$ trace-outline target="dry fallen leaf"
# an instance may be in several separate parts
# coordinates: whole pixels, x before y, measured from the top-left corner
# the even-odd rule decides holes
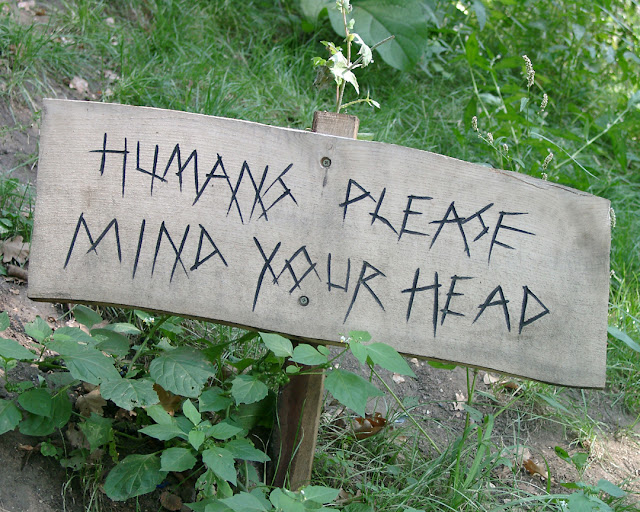
[[[405,378],[402,376],[398,374],[394,373],[392,377],[392,380],[397,384],[399,384],[405,382]]]
[[[486,371],[483,378],[483,382],[487,385],[495,384],[495,383],[499,382],[500,378],[500,377],[494,375]]]
[[[167,412],[172,416],[176,413],[174,412],[179,409],[182,401],[183,397],[179,396],[167,391],[159,385],[156,382],[153,386],[154,392],[155,390],[160,400],[160,403]]]
[[[182,506],[182,502],[181,498],[165,490],[160,497],[160,502],[163,507],[168,510],[173,511],[177,511],[181,510]]]
[[[537,464],[531,458],[524,461],[523,464],[524,469],[531,475],[537,475],[547,480],[548,476],[546,470]]]
[[[365,418],[359,417],[355,418],[352,422],[352,427],[355,433],[356,439],[363,439],[376,434],[386,425],[387,421],[378,411],[374,415],[366,414]]]
[[[74,76],[74,77],[69,84],[69,88],[75,89],[81,94],[83,94],[88,91],[89,86],[88,82],[84,79],[80,77],[76,76]]]
[[[10,239],[9,239],[2,243],[0,250],[3,255],[3,263],[11,263],[13,259],[19,264],[24,264],[28,258],[31,244],[23,242],[23,236],[19,235]]]
[[[23,1],[19,1],[17,5],[19,9],[30,10],[30,9],[35,7],[35,0],[27,0]]]
[[[97,388],[92,391],[79,397],[76,402],[76,406],[82,416],[89,417],[92,412],[104,417],[104,408],[107,404],[106,400],[101,396],[99,388]]]
[[[67,428],[65,435],[67,439],[73,448],[80,448],[89,449],[90,446],[84,434],[81,430],[77,429],[75,423],[68,423]]]
[[[455,392],[456,400],[457,401],[453,403],[453,410],[456,411],[464,411],[464,402],[465,404],[467,400],[464,395],[465,394]]]

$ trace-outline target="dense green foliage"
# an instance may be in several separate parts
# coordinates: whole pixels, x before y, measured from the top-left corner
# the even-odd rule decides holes
[[[9,382],[16,400],[0,400],[0,433],[16,428],[28,435],[46,436],[65,425],[73,413],[65,392],[78,381],[101,385],[102,397],[121,408],[138,411],[135,439],[152,438],[154,450],[137,454],[115,420],[93,415],[77,419],[90,447],[66,454],[52,444],[43,443],[42,453],[57,457],[70,468],[83,464],[100,447],[115,466],[105,481],[106,493],[117,500],[153,491],[170,471],[195,471],[197,487],[207,505],[193,510],[316,510],[336,499],[331,487],[348,493],[344,511],[397,510],[522,510],[631,510],[621,489],[606,481],[590,486],[580,481],[569,484],[572,494],[551,495],[542,488],[536,496],[502,486],[493,476],[497,466],[511,464],[491,441],[495,419],[519,403],[542,401],[579,437],[588,437],[593,425],[562,403],[562,389],[526,382],[523,396],[484,416],[473,405],[474,376],[470,375],[465,430],[448,446],[436,446],[407,403],[401,403],[399,418],[415,421],[422,441],[409,448],[397,440],[403,429],[394,429],[375,442],[355,442],[351,434],[328,432],[318,454],[314,477],[327,487],[309,486],[307,495],[267,487],[250,462],[265,462],[267,454],[246,437],[252,428],[267,424],[274,391],[302,364],[330,365],[324,349],[294,348],[283,338],[256,334],[134,313],[108,312],[115,319],[106,327],[92,328],[103,319],[87,308],[77,307],[74,315],[91,333],[63,328],[52,332],[42,320],[26,327],[43,355],[46,347],[60,354],[39,363],[57,374],[53,394],[31,383]],[[374,51],[374,65],[357,70],[361,96],[375,97],[381,109],[357,103],[347,110],[361,119],[361,132],[375,140],[423,149],[470,161],[530,174],[611,199],[615,224],[612,232],[608,391],[640,415],[640,171],[640,8],[636,0],[585,2],[517,0],[353,0],[356,30],[370,47],[394,31],[397,40]],[[0,99],[10,107],[31,107],[37,121],[37,98],[59,94],[59,85],[79,75],[89,82],[87,98],[189,111],[304,129],[310,126],[313,110],[334,109],[335,92],[322,88],[311,60],[320,54],[329,59],[321,40],[343,44],[336,32],[343,27],[329,0],[272,1],[184,0],[66,0],[46,24],[24,25],[13,15],[0,15]],[[31,196],[18,182],[3,178],[0,184],[0,239],[30,234]],[[347,372],[333,370],[326,387],[341,402],[362,415],[363,400],[380,392],[367,381]],[[393,364],[392,371],[409,374],[401,361],[356,332],[349,349],[364,364]],[[14,343],[0,339],[0,359],[6,371],[37,356]],[[175,418],[159,406],[154,384],[187,399]],[[585,461],[557,450],[557,454],[582,472]],[[345,104],[356,99],[354,90],[346,89]],[[5,127],[2,136],[23,127]],[[0,329],[9,325],[3,314]]]

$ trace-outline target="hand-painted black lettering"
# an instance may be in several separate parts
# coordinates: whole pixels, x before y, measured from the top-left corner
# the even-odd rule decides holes
[[[188,277],[188,272],[182,260],[181,255],[191,226],[187,225],[179,248],[176,247],[163,221],[159,230],[151,273],[153,275],[163,236],[163,234],[166,235],[175,254],[175,259],[170,278],[170,283],[174,275],[177,264],[180,263],[186,276]]]
[[[196,204],[213,178],[221,179],[225,180],[230,191],[233,191],[233,186],[227,173],[221,156],[218,153],[216,162],[209,173],[207,173],[205,182],[200,189],[196,189],[196,196],[192,205]],[[242,216],[239,205],[236,198],[235,203],[242,222]],[[219,168],[222,174],[216,174]],[[232,197],[231,204],[235,198]]]
[[[265,169],[261,183],[259,188],[246,161],[246,159],[243,164],[235,186],[232,190],[231,200],[227,212],[228,216],[234,202],[235,202],[239,212],[241,222],[244,223],[241,211],[240,210],[237,195],[245,173],[248,175],[254,190],[254,201],[250,217],[251,219],[257,202],[260,204],[262,210],[262,214],[268,222],[267,212],[260,196],[260,189],[264,182],[264,177],[268,171],[268,167]]]
[[[157,174],[157,164],[158,160],[159,146],[155,144],[154,157],[153,164],[151,172],[140,167],[140,141],[138,141],[136,151],[136,171],[146,175],[151,176],[150,195],[154,195],[153,194],[154,179],[158,179],[163,182],[167,182],[164,177]]]
[[[125,192],[126,172],[126,167],[127,155],[129,152],[127,149],[127,140],[128,139],[124,138],[124,150],[117,150],[107,149],[107,134],[105,131],[103,139],[103,148],[99,150],[90,150],[89,152],[102,153],[100,169],[99,171],[102,177],[105,170],[106,160],[106,154],[122,154],[122,196],[124,197]]]
[[[521,334],[524,327],[532,323],[546,315],[550,313],[550,311],[541,301],[527,286],[523,286],[524,292],[520,319],[519,326],[519,334]],[[526,320],[526,311],[528,303],[528,298],[529,296],[533,297],[538,304],[543,308],[543,311],[532,317]]]
[[[222,254],[213,240],[205,228],[199,223],[200,231],[199,242],[194,264],[190,267],[190,271],[193,271],[197,269],[204,263],[217,254],[223,263],[224,265],[228,267],[228,265]],[[201,255],[202,245],[205,237],[213,248],[213,250],[205,257],[201,259]]]
[[[380,308],[384,311],[384,307],[378,296],[376,294],[371,288],[368,282],[376,277],[381,276],[386,277],[385,274],[366,261],[363,261],[362,269],[349,306],[343,321],[344,324],[348,318],[358,296],[361,284],[370,293]],[[371,269],[375,272],[365,277],[365,275],[368,269]]]
[[[438,273],[434,271],[434,281],[433,285],[418,287],[420,271],[417,267],[414,276],[413,284],[411,288],[404,289],[401,293],[410,293],[407,310],[406,321],[409,321],[413,306],[416,293],[426,291],[433,289],[434,291],[433,308],[432,319],[434,338],[436,337],[437,327],[439,289],[442,285],[439,284]]]
[[[490,263],[491,256],[494,245],[497,245],[509,249],[514,250],[514,248],[508,245],[497,240],[498,231],[501,229],[511,230],[512,231],[535,236],[535,234],[531,232],[519,229],[511,226],[503,225],[502,222],[505,216],[509,215],[513,216],[518,215],[526,215],[528,212],[505,212],[501,211],[499,214],[499,218],[495,228],[490,246],[488,257],[488,263]]]
[[[328,291],[332,291],[332,288],[337,288],[344,291],[345,293],[348,292],[349,281],[350,277],[350,257],[347,261],[347,267],[345,283],[344,287],[336,284],[332,282],[331,277],[331,272],[332,266],[331,262],[332,256],[329,252],[327,259],[327,279]]]
[[[380,197],[376,205],[375,211],[370,213],[372,217],[371,224],[372,226],[376,220],[380,220],[384,224],[387,226],[397,235],[398,233],[397,231],[385,217],[379,215],[379,211],[383,203],[384,197],[386,192],[386,188],[384,188],[381,193]]]
[[[343,222],[346,218],[347,210],[350,205],[363,199],[368,198],[375,202],[375,200],[368,191],[361,186],[355,181],[350,178],[347,187],[345,201],[339,204],[339,207],[343,208]],[[351,190],[354,185],[362,192],[360,195],[354,198],[351,197]]]
[[[181,153],[179,144],[176,144],[163,173],[163,178],[165,178],[175,158],[177,158],[178,171],[175,173],[178,178],[180,191],[182,192],[183,186],[183,174],[189,163],[193,160],[194,171],[195,189],[196,194],[199,189],[198,184],[198,167],[197,150],[194,149],[190,154],[186,161],[182,165],[181,157]]]
[[[488,307],[495,306],[502,306],[508,331],[510,332],[510,318],[507,303],[508,305],[509,300],[505,299],[505,297],[501,286],[499,285],[491,292],[483,304],[479,305],[478,307],[480,310],[472,323],[475,323]],[[491,301],[498,292],[500,296],[500,300]]]
[[[464,245],[464,250],[469,258],[470,256],[470,252],[463,226],[465,219],[464,217],[459,217],[456,210],[454,202],[451,202],[442,220],[436,221],[432,221],[431,224],[440,224],[431,242],[430,249],[435,243],[443,228],[447,224],[454,223],[458,226]],[[449,214],[453,214],[453,218],[449,219]]]
[[[452,298],[456,296],[463,296],[463,293],[459,293],[454,291],[457,280],[466,280],[473,279],[472,277],[464,276],[459,276],[455,275],[451,277],[451,282],[449,290],[447,293],[447,299],[444,307],[441,311],[442,315],[440,325],[443,325],[447,314],[450,314],[456,316],[465,316],[463,313],[457,312],[449,309],[451,302]]]
[[[81,226],[83,226],[91,245],[87,251],[87,253],[92,251],[97,254],[97,247],[111,229],[113,226],[114,230],[115,238],[119,261],[122,262],[121,244],[120,241],[117,219],[113,218],[95,241],[94,241],[83,214],[82,212],[79,217],[69,249],[65,263],[63,268],[66,268],[70,260],[79,232]]]
[[[144,234],[146,222],[144,218],[141,223],[138,242],[137,247],[134,263],[132,275],[132,279],[134,280],[137,269],[143,241]]]
[[[259,294],[263,281],[265,275],[268,269],[273,277],[273,283],[278,284],[277,278],[274,271],[272,267],[272,262],[281,245],[281,241],[277,244],[271,253],[270,257],[267,257],[260,244],[257,238],[254,237],[253,240],[259,251],[264,262],[257,283],[254,298],[252,311],[255,311],[256,306]]]
[[[425,233],[405,229],[410,215],[422,215],[422,212],[411,210],[412,201],[417,200],[430,200],[434,198],[426,196],[418,196],[408,195],[407,198],[407,204],[405,210],[403,210],[404,216],[401,229],[398,238],[399,241],[404,233],[406,233],[414,235],[429,236]]]
[[[482,208],[472,215],[466,218],[461,224],[465,224],[476,218],[478,219],[482,227],[482,229],[478,235],[474,238],[473,242],[477,241],[489,231],[489,227],[485,223],[482,217],[482,214],[489,209],[495,204],[490,202],[490,204]]]
[[[285,263],[280,273],[277,277],[278,280],[285,271],[289,271],[294,283],[293,287],[289,291],[291,294],[296,288],[300,288],[300,284],[310,272],[314,271],[319,280],[321,279],[316,269],[317,264],[313,262],[305,246],[301,246],[290,258],[285,260]],[[300,278],[297,277],[292,264],[301,253],[303,255],[308,266]]]
[[[283,191],[278,198],[274,200],[271,204],[266,210],[268,212],[277,204],[286,197],[290,197],[294,204],[297,206],[298,204],[290,189],[286,184],[283,179],[283,178],[289,171],[293,166],[293,163],[288,165],[280,175],[271,184],[265,191],[262,197],[264,198],[273,186],[277,183],[282,187]],[[266,212],[259,217],[266,216]],[[265,171],[265,177],[266,175],[266,169]]]

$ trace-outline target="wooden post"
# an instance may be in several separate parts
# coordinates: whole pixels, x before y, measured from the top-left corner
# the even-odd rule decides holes
[[[273,479],[273,485],[280,487],[286,486],[291,490],[296,490],[310,482],[324,391],[324,371],[323,373],[292,376],[290,382],[280,390],[277,408],[278,415],[273,437],[273,459],[277,465]],[[356,116],[326,112],[315,112],[312,127],[314,132],[357,139],[359,120]]]

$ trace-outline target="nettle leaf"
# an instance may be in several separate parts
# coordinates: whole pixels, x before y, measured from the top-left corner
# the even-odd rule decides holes
[[[224,480],[229,482],[233,485],[236,485],[237,481],[237,476],[234,464],[235,460],[231,452],[225,449],[217,447],[215,447],[205,450],[202,454],[202,459],[206,466],[215,474]]]
[[[296,346],[293,352],[293,356],[291,358],[293,361],[301,364],[313,366],[326,364],[328,361],[327,357],[319,352],[315,347],[307,344],[301,344]]]
[[[105,492],[109,498],[115,501],[123,501],[130,498],[151,492],[161,483],[167,474],[167,472],[161,470],[161,459],[154,454],[147,455],[129,455],[124,459],[110,472],[105,481],[104,488]]]
[[[27,411],[36,415],[50,417],[52,412],[53,404],[52,396],[50,394],[46,389],[40,388],[36,388],[22,393],[18,398],[18,403]]]
[[[202,420],[201,416],[197,409],[189,399],[188,399],[183,402],[182,409],[184,414],[189,420],[192,424],[196,426],[200,424]]]
[[[421,57],[429,39],[430,31],[430,23],[433,17],[425,2],[417,0],[360,0],[353,6],[353,10],[350,15],[355,21],[355,28],[364,41],[369,45],[374,45],[394,34],[395,39],[379,46],[377,50],[385,62],[398,69],[406,71],[414,67]],[[333,9],[328,9],[332,26],[337,33],[344,36],[344,23],[340,11]]]
[[[305,507],[301,502],[297,500],[295,494],[285,489],[275,488],[269,496],[269,500],[278,511],[281,510],[289,512],[305,512]]]
[[[260,336],[267,347],[270,350],[278,357],[290,357],[293,353],[293,347],[291,341],[284,337],[277,334],[269,333],[262,333],[261,331]]]
[[[130,348],[131,341],[127,336],[108,329],[93,329],[91,332],[91,336],[98,342],[96,347],[100,350],[119,357],[124,357],[128,355]]]
[[[43,343],[46,338],[52,334],[52,330],[47,323],[38,315],[34,321],[34,322],[25,324],[24,327],[25,333],[40,343]]]
[[[204,385],[209,378],[215,375],[211,362],[198,350],[187,347],[180,347],[155,358],[151,363],[149,369],[152,379],[166,390],[185,397],[197,398],[200,394]]]
[[[222,502],[235,512],[266,512],[267,510],[259,499],[250,493],[244,492],[240,492],[231,497],[220,500]]]
[[[7,329],[10,325],[10,320],[7,312],[5,311],[1,313],[0,314],[0,331],[3,331]]]
[[[37,359],[37,356],[14,340],[0,338],[0,357],[7,359],[11,359],[27,361],[31,361]]]
[[[352,353],[361,364],[366,364],[367,359],[368,355],[366,346],[359,342],[354,340],[349,343],[349,347]]]
[[[73,327],[61,327],[54,332],[53,337],[53,341],[73,341],[81,344],[87,346],[94,346],[97,342],[91,336],[87,334],[79,328]]]
[[[219,440],[226,440],[231,438],[243,431],[243,428],[235,425],[231,423],[227,420],[223,420],[223,421],[214,425],[207,430],[207,434],[212,437]]]
[[[80,345],[73,341],[69,340],[67,341],[52,341],[46,346],[61,355],[69,371],[75,378],[95,385],[99,385],[104,381],[116,380],[121,379],[119,373],[114,366],[114,360],[110,357],[106,356],[96,349]]]
[[[108,330],[125,335],[138,335],[142,332],[138,328],[133,325],[129,323],[112,323],[114,324],[109,324],[104,327],[104,329]]]
[[[394,349],[390,346],[383,343],[373,343],[366,346],[367,353],[368,355],[374,363],[392,372],[413,377],[415,377],[415,373],[411,369],[403,357]]]
[[[259,462],[266,462],[271,460],[267,454],[260,450],[256,449],[252,443],[246,437],[241,439],[237,439],[227,442],[224,446],[225,449],[231,452],[233,456],[237,459]]]
[[[197,460],[189,449],[185,448],[176,447],[170,448],[164,450],[161,455],[161,471],[169,471],[182,472],[193,468],[196,464]]]
[[[322,504],[326,504],[334,501],[337,497],[340,491],[341,490],[322,486],[307,486],[300,490],[301,495],[304,496],[305,500],[310,500]]]
[[[255,376],[251,375],[239,375],[234,378],[232,385],[231,393],[237,404],[245,403],[250,404],[261,400],[268,394],[268,389],[266,385]]]
[[[141,432],[151,437],[153,437],[162,441],[166,441],[178,437],[187,440],[187,435],[181,427],[177,423],[173,422],[172,423],[160,424],[153,424],[138,430]]]
[[[65,393],[61,393],[53,397],[52,402],[52,406],[50,416],[44,416],[27,413],[26,418],[19,424],[19,430],[23,435],[40,436],[50,435],[56,428],[62,428],[69,420],[72,410],[72,405]]]
[[[597,489],[606,493],[613,497],[618,498],[624,497],[627,493],[619,487],[609,481],[605,479],[600,479],[597,484]]]
[[[328,391],[341,403],[354,411],[361,416],[365,416],[365,411],[367,400],[370,396],[380,396],[384,394],[369,382],[357,375],[340,369],[335,369],[328,374],[325,380],[325,385]]]
[[[103,320],[101,316],[96,312],[88,307],[83,305],[76,305],[73,310],[74,315],[76,320],[81,324],[85,326],[89,329],[94,325],[102,322]]]
[[[223,392],[221,388],[217,387],[213,387],[205,390],[199,397],[199,410],[202,412],[217,412],[225,409],[234,403],[230,397],[223,396]]]
[[[101,417],[94,412],[92,412],[90,417],[78,425],[80,429],[84,434],[90,446],[90,452],[93,452],[103,445],[108,443],[113,437],[112,424],[114,420],[110,418]]]
[[[204,432],[196,429],[192,429],[188,435],[188,440],[191,445],[195,450],[199,450],[200,446],[204,443],[206,436]]]
[[[6,400],[0,399],[0,435],[15,429],[22,419],[22,414],[14,403]]]
[[[127,410],[132,410],[136,407],[146,407],[159,403],[159,398],[156,392],[153,388],[153,382],[143,379],[132,379],[120,378],[101,383],[100,390],[102,397],[106,400],[112,400],[117,406]]]

